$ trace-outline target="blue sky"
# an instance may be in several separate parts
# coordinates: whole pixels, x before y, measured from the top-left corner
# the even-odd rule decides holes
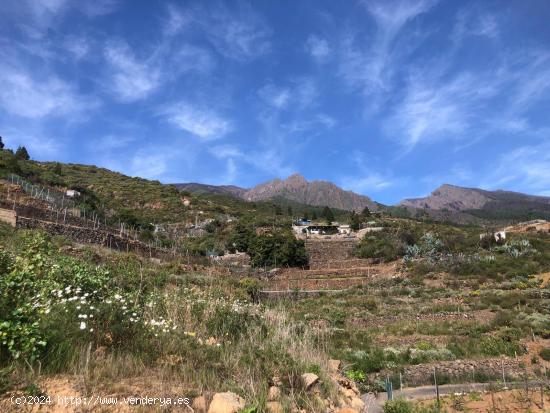
[[[394,203],[403,198],[426,195],[442,183],[495,189],[500,188],[550,196],[550,4],[545,0],[519,1],[305,1],[137,1],[4,0],[0,8],[0,134],[9,148],[24,144],[34,159],[92,164],[164,182],[198,182],[247,186],[300,171],[306,178],[328,180],[384,203]]]

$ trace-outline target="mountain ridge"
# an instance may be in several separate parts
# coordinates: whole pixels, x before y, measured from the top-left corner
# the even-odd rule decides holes
[[[217,186],[205,184],[187,183],[174,184],[177,188],[197,192],[203,191],[213,193],[221,193],[234,196],[250,202],[267,200],[279,197],[304,204],[319,206],[327,206],[338,209],[360,212],[367,206],[370,210],[379,210],[379,205],[367,196],[343,189],[330,181],[316,180],[309,181],[297,172],[284,179],[276,178],[257,185],[249,189],[233,186]]]
[[[399,205],[404,206],[425,209],[432,209],[437,210],[446,209],[458,211],[463,211],[477,209],[483,209],[489,207],[495,207],[495,204],[501,204],[505,203],[510,204],[519,202],[540,204],[541,206],[546,205],[550,206],[550,197],[539,196],[501,189],[492,191],[476,188],[463,187],[450,184],[443,184],[434,190],[429,196],[425,197],[405,199],[400,201]]]

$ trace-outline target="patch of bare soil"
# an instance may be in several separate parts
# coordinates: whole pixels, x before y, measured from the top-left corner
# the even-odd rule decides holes
[[[64,396],[77,398],[82,397],[77,380],[69,376],[56,376],[43,379],[37,384],[41,394],[32,396],[27,392],[22,389],[6,393],[0,399],[0,411],[8,413],[23,412],[75,413],[89,411],[91,410],[84,410],[83,406],[71,405],[68,400],[66,404],[59,398]]]
[[[31,396],[22,389],[17,390],[7,393],[0,397],[0,413],[17,413],[21,412],[30,413],[99,413],[114,412],[119,413],[160,411],[181,412],[191,412],[190,408],[181,400],[190,397],[178,382],[174,381],[169,382],[150,377],[139,377],[121,380],[115,383],[101,383],[92,389],[85,392],[82,384],[77,377],[61,375],[40,379],[37,384],[41,394],[37,396]],[[169,399],[171,404],[166,404]]]
[[[534,341],[530,340],[525,340],[521,343],[526,347],[527,351],[525,355],[522,356],[523,361],[529,372],[535,369],[545,369],[550,370],[550,362],[546,361],[539,357],[540,351],[544,348],[550,348],[550,339],[544,339],[538,338]],[[533,363],[533,360],[536,360],[536,363]],[[549,409],[550,411],[550,404]]]

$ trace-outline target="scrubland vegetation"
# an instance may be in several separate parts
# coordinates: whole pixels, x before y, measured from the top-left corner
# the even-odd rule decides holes
[[[364,391],[383,391],[386,377],[397,387],[401,379],[422,385],[426,379],[415,375],[415,368],[475,361],[465,375],[436,372],[440,384],[465,381],[493,381],[519,372],[530,377],[544,377],[544,363],[550,360],[550,234],[541,232],[511,233],[501,242],[479,236],[489,229],[402,218],[387,215],[353,214],[282,202],[249,203],[219,195],[188,194],[160,183],[131,178],[93,167],[31,162],[25,156],[1,152],[2,173],[16,172],[38,184],[79,189],[83,195],[78,206],[95,211],[109,221],[121,221],[139,227],[146,236],[160,239],[175,252],[173,259],[158,261],[93,246],[84,246],[37,231],[16,230],[1,224],[0,231],[0,391],[40,392],[41,378],[58,375],[75,376],[83,393],[143,381],[164,390],[176,382],[188,397],[229,390],[246,398],[248,412],[265,412],[269,388],[275,383],[282,389],[281,402],[285,410],[323,411],[303,385],[302,374],[310,371],[321,377],[322,397],[337,393],[328,371],[329,358],[343,360],[341,371]],[[296,212],[347,220],[357,229],[367,226],[383,229],[365,234],[354,250],[355,256],[384,270],[360,286],[297,300],[260,301],[260,289],[269,288],[268,269],[283,267],[308,268],[308,255],[304,242],[295,238],[289,227]],[[188,223],[203,219],[200,236],[170,236],[154,232],[152,223]],[[218,269],[207,256],[246,251],[251,261],[234,274]],[[385,406],[387,412],[431,412],[432,406],[414,406],[398,400]],[[476,370],[485,360],[506,360],[516,363],[505,372]]]
[[[152,383],[178,382],[190,397],[210,391],[230,390],[242,395],[254,406],[262,406],[272,377],[279,377],[288,403],[307,404],[309,399],[299,379],[304,371],[313,371],[322,376],[327,362],[320,348],[324,341],[323,335],[314,334],[304,325],[290,321],[283,309],[270,309],[252,302],[245,283],[229,279],[225,280],[206,275],[208,271],[182,273],[177,261],[158,266],[138,257],[124,254],[109,254],[91,247],[77,248],[61,239],[50,239],[42,233],[15,232],[1,225],[0,276],[0,311],[2,318],[0,325],[0,386],[2,390],[33,385],[41,374],[75,374],[89,391],[121,381],[145,377]]]

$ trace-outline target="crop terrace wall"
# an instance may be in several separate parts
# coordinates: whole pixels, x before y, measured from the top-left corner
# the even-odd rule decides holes
[[[96,229],[45,221],[34,218],[20,217],[17,220],[17,228],[26,229],[41,229],[53,235],[64,236],[80,243],[96,244],[111,248],[120,251],[133,252],[140,255],[158,258],[165,258],[169,256],[173,256],[169,251],[161,250],[147,245],[141,242],[119,236],[103,230]]]
[[[503,370],[506,378],[515,380],[519,379],[525,371],[521,366],[521,360],[507,357],[502,358],[494,358],[474,360],[457,360],[407,366],[403,369],[402,374],[403,380],[406,386],[416,386],[428,384],[433,384],[434,366],[437,370],[437,374],[440,379],[446,378],[451,381],[456,380],[465,380],[472,382],[483,381],[489,379],[502,379]],[[372,376],[377,379],[383,379],[391,375],[392,371],[383,371]]]
[[[317,241],[309,240],[305,242],[305,247],[309,257],[309,264],[311,269],[332,268],[331,263],[336,262],[341,262],[348,259],[354,259],[353,252],[354,249],[357,244],[357,241],[328,240],[321,240]]]

